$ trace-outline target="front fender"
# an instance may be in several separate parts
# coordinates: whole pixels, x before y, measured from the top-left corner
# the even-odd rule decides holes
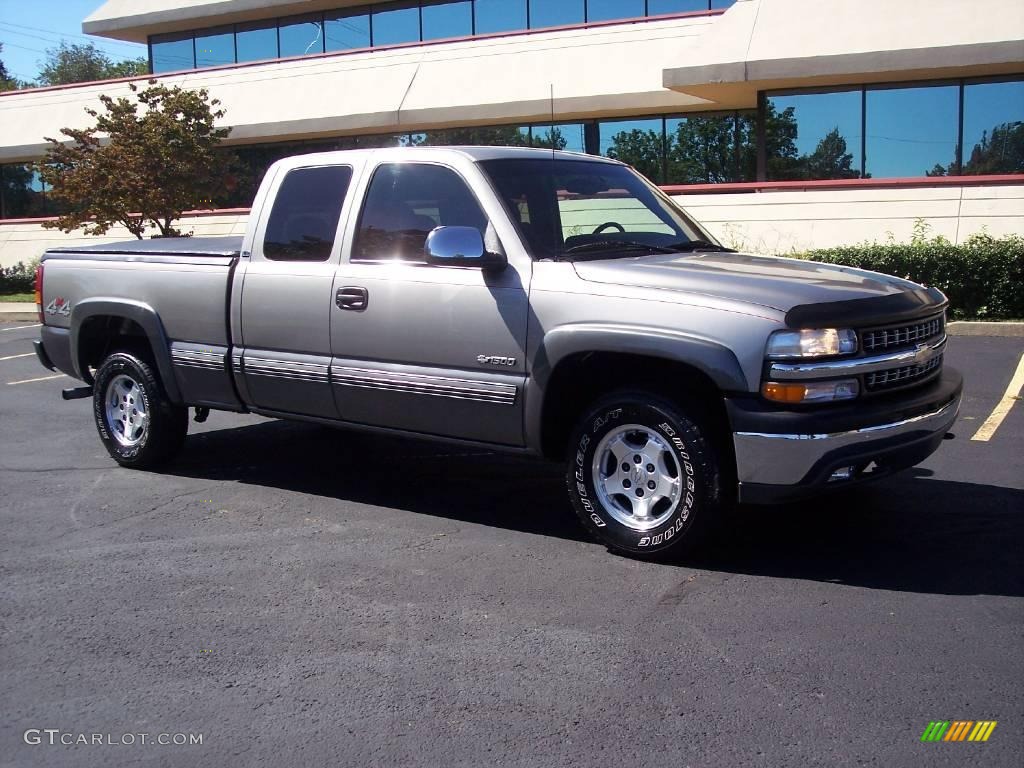
[[[70,341],[72,361],[79,378],[91,384],[92,377],[82,359],[79,347],[80,331],[84,323],[91,317],[99,316],[129,319],[138,324],[144,331],[162,382],[169,399],[175,403],[181,403],[181,397],[173,371],[169,350],[169,342],[158,314],[150,305],[134,300],[119,298],[94,298],[83,300],[73,307],[70,322]]]
[[[723,392],[747,392],[749,385],[742,367],[733,351],[717,342],[688,333],[655,327],[614,323],[588,323],[559,327],[546,333],[533,359],[527,384],[525,421],[528,443],[539,444],[541,434],[544,394],[553,372],[560,362],[572,355],[590,352],[602,352],[639,355],[686,364],[702,372]]]

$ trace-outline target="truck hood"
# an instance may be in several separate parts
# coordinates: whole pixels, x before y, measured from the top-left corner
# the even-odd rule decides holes
[[[895,319],[941,308],[947,303],[942,293],[902,279],[864,270],[803,260],[732,253],[673,254],[573,262],[580,279],[601,283],[635,286],[709,296],[770,308],[786,313],[789,325],[805,325],[831,315],[833,322],[860,320],[859,326],[868,321]]]

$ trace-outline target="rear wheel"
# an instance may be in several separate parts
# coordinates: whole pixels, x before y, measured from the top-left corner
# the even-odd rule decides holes
[[[172,404],[167,398],[149,363],[131,353],[119,352],[109,356],[96,372],[93,393],[94,416],[101,440],[109,453],[120,465],[135,468],[148,468],[167,460],[180,450],[187,432],[187,408]]]
[[[646,392],[623,392],[610,395],[597,402],[578,423],[571,438],[567,482],[570,498],[584,526],[597,538],[615,550],[632,554],[676,553],[693,545],[712,524],[720,503],[720,475],[716,453],[695,420],[677,405]]]

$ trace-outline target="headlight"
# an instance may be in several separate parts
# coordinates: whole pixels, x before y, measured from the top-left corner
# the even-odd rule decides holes
[[[857,335],[852,329],[806,329],[776,331],[769,337],[766,354],[767,358],[819,357],[849,354],[857,352]]]
[[[810,381],[797,383],[793,382],[766,382],[762,387],[762,394],[766,399],[776,402],[795,404],[832,402],[855,399],[859,392],[859,384],[857,379],[844,379],[835,381]]]

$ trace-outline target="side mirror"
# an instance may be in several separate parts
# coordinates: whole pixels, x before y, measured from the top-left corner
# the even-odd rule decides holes
[[[473,267],[485,270],[501,270],[507,266],[507,258],[502,254],[487,252],[480,231],[472,227],[458,226],[441,226],[432,230],[427,237],[425,245],[426,263],[434,265],[445,266]]]

